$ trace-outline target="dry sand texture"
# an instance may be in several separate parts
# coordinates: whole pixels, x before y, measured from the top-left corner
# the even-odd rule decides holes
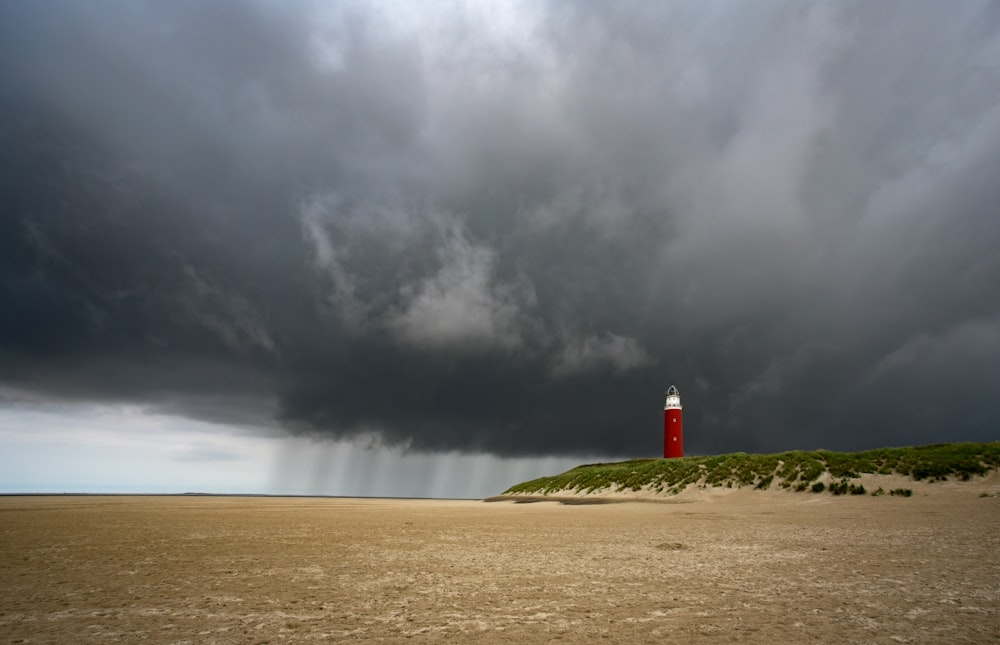
[[[942,486],[928,494],[923,487],[911,498],[739,492],[674,499],[668,503],[637,502],[599,505],[521,504],[507,502],[185,497],[0,497],[0,641],[10,643],[277,643],[329,641],[583,642],[982,643],[1000,641],[1000,496],[979,497],[982,486]]]

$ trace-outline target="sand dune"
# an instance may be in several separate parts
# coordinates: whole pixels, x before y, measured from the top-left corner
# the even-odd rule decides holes
[[[326,641],[585,642],[654,642],[979,643],[1000,641],[1000,493],[996,481],[916,487],[912,498],[704,491],[658,503],[580,504],[352,499],[185,497],[0,497],[0,641],[13,642],[281,643]]]

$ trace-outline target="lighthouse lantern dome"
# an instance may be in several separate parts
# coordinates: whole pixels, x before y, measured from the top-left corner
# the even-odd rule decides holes
[[[675,385],[671,385],[666,392],[665,409],[682,409],[679,391]]]

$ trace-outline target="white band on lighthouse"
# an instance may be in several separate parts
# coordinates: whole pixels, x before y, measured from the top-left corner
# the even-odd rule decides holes
[[[676,386],[671,385],[666,392],[666,397],[664,409],[682,409],[679,392]]]

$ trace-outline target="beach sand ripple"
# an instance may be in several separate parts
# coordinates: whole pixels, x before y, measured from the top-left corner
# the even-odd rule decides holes
[[[0,641],[10,643],[277,643],[341,641],[570,642],[1000,643],[1000,496],[971,486],[943,486],[908,498],[737,491],[656,502],[583,504],[361,499],[219,497],[0,497]]]

